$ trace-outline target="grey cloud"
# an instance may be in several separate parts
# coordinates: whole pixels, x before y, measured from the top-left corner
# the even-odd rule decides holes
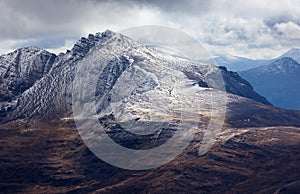
[[[80,0],[75,1],[67,0],[62,1],[58,0],[41,1],[37,0],[0,0],[0,42],[0,52],[25,45],[32,44],[45,48],[60,49],[65,49],[69,43],[87,34],[102,31],[108,28],[112,30],[117,31],[134,26],[151,24],[156,25],[164,25],[178,28],[192,35],[196,38],[212,52],[223,52],[233,54],[238,54],[251,57],[261,57],[278,54],[279,50],[284,51],[291,47],[299,47],[299,31],[300,1],[294,0],[267,0],[263,1],[259,0],[246,1],[242,0],[231,1],[227,0],[186,0],[182,1],[162,0],[127,0],[123,1],[93,0],[84,1]]]
[[[42,36],[46,34],[56,32],[57,34],[61,33],[65,33],[67,34],[71,32],[76,33],[76,27],[72,25],[73,19],[77,20],[80,19],[79,4],[71,4],[70,1],[58,1],[54,0],[50,1],[35,1],[31,0],[27,1],[18,1],[14,0],[12,1],[2,1],[1,4],[2,10],[0,14],[1,21],[0,26],[0,38],[24,38]]]
[[[203,0],[183,0],[179,1],[169,0],[150,0],[152,1],[146,0],[137,0],[133,2],[135,2],[139,4],[143,4],[148,6],[152,6],[157,8],[165,12],[177,15],[177,16],[184,15],[202,15],[206,13],[211,9],[213,4],[214,4],[215,0],[209,0],[211,1]]]
[[[103,24],[111,23],[112,26],[117,23],[116,20],[122,22],[123,18],[127,19],[131,15],[130,10],[131,8],[133,12],[137,11],[138,7],[134,7],[133,2],[126,2],[126,3],[102,1],[103,2],[93,1],[79,1],[63,0],[65,1],[55,0],[44,1],[36,0],[29,0],[25,1],[21,0],[2,0],[0,3],[1,7],[0,18],[0,39],[7,38],[13,38],[44,37],[48,37],[75,36],[81,35],[94,25],[104,31],[105,27]]]

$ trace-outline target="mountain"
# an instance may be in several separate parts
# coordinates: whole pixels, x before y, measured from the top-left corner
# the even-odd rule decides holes
[[[213,58],[213,60],[207,60],[203,62],[211,63],[215,64],[219,66],[224,66],[228,69],[232,71],[244,71],[256,68],[262,66],[268,65],[277,60],[281,58],[289,57],[300,63],[300,49],[296,48],[295,48],[290,49],[290,50],[278,57],[273,59],[257,60],[241,57],[229,55],[217,55],[219,56]]]
[[[299,63],[300,63],[300,49],[298,48],[293,48],[291,49],[279,57],[280,58],[289,57],[293,59]]]
[[[218,66],[225,66],[228,70],[235,71],[242,71],[254,68],[268,64],[269,62],[273,60],[255,60],[242,57],[235,56],[229,55],[220,55],[216,57],[215,57],[211,60],[207,60],[203,62],[214,64]]]
[[[39,64],[44,73],[37,76],[23,78],[21,73],[18,80],[30,80],[31,85],[17,93],[11,92],[10,99],[2,102],[0,128],[0,193],[6,193],[288,193],[296,193],[300,187],[300,170],[299,166],[300,156],[300,112],[281,109],[270,105],[268,101],[256,93],[250,84],[236,73],[229,71],[224,67],[217,67],[168,55],[145,46],[123,35],[108,30],[80,39],[71,50],[57,56],[47,53],[48,59]],[[169,144],[172,152],[180,142],[180,138],[192,135],[192,140],[183,152],[167,164],[148,170],[124,170],[105,162],[96,156],[93,147],[87,146],[87,140],[105,141],[98,134],[99,130],[95,129],[89,137],[84,136],[95,123],[89,121],[96,117],[97,123],[105,129],[105,133],[116,143],[132,150],[148,150],[170,142],[176,131],[182,131],[179,141]],[[216,135],[216,141],[207,153],[199,155],[199,149]],[[19,66],[31,69],[36,63],[35,57],[27,57]],[[122,161],[122,154],[115,151],[112,146],[104,147],[110,154],[114,154],[113,161]],[[210,131],[209,124],[211,118],[220,118],[212,121],[211,126],[223,125],[221,131]],[[81,131],[77,124],[89,115],[85,130]],[[4,68],[10,66],[4,58],[14,54],[1,55],[1,63]],[[227,105],[224,123],[221,117],[217,117],[224,108],[223,104]],[[129,165],[138,166],[142,162],[151,162],[156,157],[151,157],[144,161],[137,162]],[[1,77],[1,82],[8,82],[15,77]],[[130,155],[126,163],[137,155]],[[126,126],[134,126],[130,132]],[[91,114],[84,112],[86,106]],[[220,76],[224,79],[224,85],[221,81]],[[161,161],[167,157],[160,156]],[[154,132],[148,135],[143,132]],[[9,61],[15,61],[13,56]],[[7,90],[0,91],[6,94]]]
[[[254,87],[257,92],[265,96],[270,102],[276,106],[284,108],[300,110],[300,100],[299,102],[300,92],[299,87],[300,81],[299,77],[300,69],[300,64],[292,58],[288,57],[282,57],[268,65],[253,69],[245,71],[239,72],[240,75],[251,83]]]
[[[184,73],[185,78],[173,78],[176,80],[186,79],[186,85],[192,87],[197,84],[202,87],[209,87],[206,79],[204,78],[222,71],[214,66],[192,62],[186,59],[173,57],[152,49],[146,47],[120,34],[117,34],[111,31],[105,31],[105,32],[83,38],[75,44],[72,50],[55,58],[54,54],[55,63],[51,59],[51,69],[49,65],[42,79],[38,80],[30,80],[33,85],[20,95],[16,95],[12,97],[12,101],[5,104],[0,112],[3,118],[11,120],[18,118],[26,118],[34,116],[45,118],[59,118],[66,114],[71,112],[72,90],[72,84],[76,73],[76,69],[86,65],[83,63],[101,63],[101,56],[110,61],[106,65],[99,79],[106,81],[111,78],[112,83],[98,83],[96,90],[96,96],[103,95],[104,88],[100,88],[108,84],[113,86],[118,78],[124,71],[130,69],[132,61],[138,66],[140,64],[144,66],[145,60],[147,63],[147,68],[154,72],[156,71],[163,72],[163,65],[158,66],[155,64],[169,64],[168,68],[175,65],[173,75]],[[266,99],[257,94],[249,84],[239,78],[235,75],[223,68],[222,75],[227,79],[224,79],[227,91],[236,94],[253,99],[261,103],[270,104]],[[135,76],[151,76],[146,70],[140,70],[145,73]],[[25,64],[37,64],[29,58]],[[167,84],[172,88],[177,85],[169,81]],[[85,61],[86,58],[91,58],[98,61]],[[7,82],[5,75],[2,79],[3,83]],[[0,94],[5,95],[7,91],[3,90]],[[212,88],[217,85],[211,84]],[[7,54],[1,57],[6,58]],[[200,65],[201,69],[196,67]]]

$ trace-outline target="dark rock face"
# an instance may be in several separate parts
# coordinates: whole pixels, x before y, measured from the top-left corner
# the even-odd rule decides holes
[[[271,103],[264,97],[255,92],[253,88],[250,83],[246,81],[246,80],[239,76],[237,72],[229,71],[227,71],[226,67],[222,66],[218,67],[222,70],[222,73],[225,84],[226,91],[230,93],[238,95],[244,97],[252,99],[256,101],[267,105],[271,105]]]

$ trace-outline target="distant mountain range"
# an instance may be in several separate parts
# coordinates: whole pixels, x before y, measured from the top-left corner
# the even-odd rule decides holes
[[[218,66],[225,66],[228,70],[233,71],[241,71],[246,70],[264,65],[270,62],[270,60],[255,60],[242,57],[235,56],[229,55],[221,55],[212,59],[204,61],[205,62],[214,64]]]
[[[244,71],[239,72],[240,75],[251,83],[254,87],[256,91],[267,98],[270,102],[276,106],[289,109],[293,109],[300,110],[300,65],[297,61],[292,58],[288,57],[283,57],[274,61],[267,65],[256,68],[250,70]]]
[[[300,110],[300,84],[299,70],[300,56],[300,49],[296,48],[293,48],[288,51],[280,56],[276,58],[267,60],[256,60],[240,57],[228,55],[220,55],[211,60],[205,62],[209,62],[214,63],[219,66],[225,66],[228,70],[233,71],[237,71],[245,80],[249,81],[254,88],[255,91],[264,96],[274,105],[283,108]]]
[[[216,57],[210,60],[208,60],[204,61],[210,63],[214,63],[218,66],[225,66],[228,70],[235,71],[243,71],[251,69],[265,65],[269,65],[270,64],[278,59],[285,57],[289,57],[292,58],[299,63],[300,63],[300,49],[296,48],[293,48],[288,51],[280,56],[276,58],[272,59],[256,60],[237,56],[227,55],[219,55]]]

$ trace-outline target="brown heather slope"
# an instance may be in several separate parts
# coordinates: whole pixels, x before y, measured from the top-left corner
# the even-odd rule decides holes
[[[72,120],[61,122],[44,123],[46,122],[17,120],[0,126],[0,193],[138,193],[277,193],[297,193],[300,189],[300,128],[292,127],[298,125],[299,112],[278,109],[254,103],[243,111],[229,111],[227,118],[228,124],[224,126],[223,130],[213,148],[203,156],[198,156],[197,151],[201,138],[197,138],[184,152],[168,164],[152,170],[138,171],[123,170],[105,163],[92,154],[82,141]],[[287,126],[278,126],[279,122]]]

